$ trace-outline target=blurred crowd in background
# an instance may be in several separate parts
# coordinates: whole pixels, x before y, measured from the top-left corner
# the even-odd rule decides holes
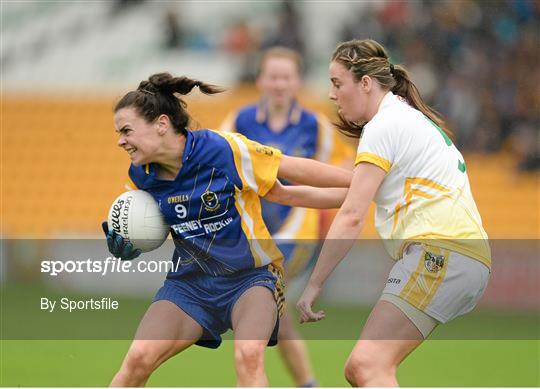
[[[395,1],[374,12],[364,14],[344,28],[340,39],[345,40],[361,37],[372,37],[383,42],[388,48],[395,62],[404,64],[411,72],[425,98],[448,119],[461,149],[492,152],[506,146],[519,155],[521,168],[525,170],[538,168],[540,161],[538,132],[540,128],[540,78],[539,33],[540,1],[439,1],[435,0],[415,4],[404,1]]]
[[[370,38],[380,41],[389,49],[393,62],[403,64],[410,70],[425,99],[446,117],[455,134],[458,145],[464,151],[494,152],[503,148],[515,154],[519,160],[519,168],[523,170],[540,169],[539,139],[540,119],[540,56],[539,52],[540,22],[540,2],[531,0],[455,1],[428,0],[424,1],[404,1],[398,0],[363,8],[360,12],[352,13],[336,37],[336,41]],[[253,81],[256,75],[256,57],[260,51],[274,45],[282,45],[296,49],[303,55],[308,73],[313,50],[309,51],[306,42],[309,38],[302,27],[304,20],[293,1],[283,1],[276,19],[268,21],[275,24],[271,34],[263,37],[244,20],[236,20],[226,32],[222,49],[245,57],[245,65],[240,81]],[[164,45],[170,49],[181,47],[189,33],[183,30],[178,15],[171,11],[166,14]]]
[[[72,68],[80,69],[69,82],[73,86],[82,76],[120,78],[130,75],[134,80],[141,77],[132,70],[146,71],[151,60],[173,72],[181,63],[182,69],[196,68],[199,77],[215,76],[218,83],[228,82],[227,76],[241,83],[252,83],[256,77],[258,57],[265,48],[278,45],[296,49],[303,57],[307,86],[317,85],[328,88],[327,67],[332,50],[339,41],[370,38],[380,41],[390,52],[392,62],[407,67],[426,101],[445,116],[461,150],[488,153],[504,151],[514,155],[519,169],[525,171],[540,169],[539,139],[540,119],[540,0],[409,0],[330,2],[261,1],[245,2],[155,2],[148,0],[117,0],[100,6],[91,2],[78,4],[84,11],[63,27],[48,23],[28,40],[2,48],[2,65],[4,77],[25,81],[30,75],[21,64],[25,61],[36,75],[29,83],[40,81],[60,64],[74,63]],[[34,3],[35,15],[65,11],[65,18],[69,19],[68,4],[63,9],[48,2]],[[50,58],[59,53],[55,61],[40,74],[37,69],[46,52]],[[22,13],[15,10],[4,23],[4,29],[24,19],[13,17]],[[119,38],[108,45],[103,36],[93,36],[96,30]],[[138,10],[142,16],[130,25],[120,23]],[[106,5],[108,16],[103,18],[99,11]],[[83,35],[88,34],[87,46],[81,45]],[[59,73],[49,76],[56,80],[64,75]],[[92,55],[99,44],[100,56]],[[220,62],[222,58],[234,59],[234,62]]]

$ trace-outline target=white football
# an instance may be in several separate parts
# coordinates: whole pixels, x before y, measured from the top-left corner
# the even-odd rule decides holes
[[[151,251],[161,246],[167,237],[169,232],[169,225],[167,225],[157,203],[149,193],[141,190],[134,190],[123,193],[115,199],[109,211],[108,218],[108,224],[109,230],[114,230],[133,244],[134,248],[140,249],[143,252]]]

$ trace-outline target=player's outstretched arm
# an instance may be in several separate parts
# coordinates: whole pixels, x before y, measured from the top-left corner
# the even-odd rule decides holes
[[[277,179],[275,184],[264,197],[266,200],[294,207],[298,207],[322,209],[339,208],[343,202],[347,194],[348,188],[319,188],[303,185],[282,185]]]
[[[386,173],[383,169],[375,165],[363,162],[355,169],[353,181],[343,204],[334,219],[327,235],[314,269],[303,293],[297,304],[301,322],[317,321],[324,318],[324,311],[313,312],[312,307],[328,277],[349,251],[362,230],[369,205],[382,182]]]
[[[347,188],[350,186],[353,174],[350,170],[333,166],[311,159],[283,155],[280,164],[278,172],[278,177],[282,178],[297,184],[328,188]]]

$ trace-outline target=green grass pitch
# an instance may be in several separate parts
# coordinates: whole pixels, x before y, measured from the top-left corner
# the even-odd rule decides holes
[[[118,368],[130,343],[129,339],[148,304],[148,300],[122,299],[123,312],[116,316],[82,316],[77,320],[75,314],[56,315],[40,312],[36,307],[41,295],[51,296],[55,293],[38,288],[3,286],[2,291],[2,340],[0,344],[0,386],[86,386],[107,386]],[[427,341],[406,359],[398,371],[398,380],[402,386],[491,386],[540,387],[540,343],[538,334],[540,330],[538,313],[515,314],[496,312],[479,312],[465,316],[437,329],[432,340]],[[324,306],[328,317],[320,322],[302,326],[317,378],[321,386],[348,386],[343,375],[343,367],[368,312],[369,308]],[[194,346],[168,361],[155,372],[148,382],[148,386],[235,386],[232,340],[225,340],[219,349],[212,350]],[[294,386],[281,361],[276,347],[267,348],[266,359],[267,373],[271,386]],[[106,333],[107,328],[125,328],[124,340],[59,340],[75,326],[72,339],[82,339],[81,334],[91,329],[96,333]],[[19,333],[26,334],[44,329],[55,333],[47,340],[24,340],[7,334]],[[131,327],[118,327],[123,323],[130,323]],[[464,333],[470,334],[467,340],[462,339]],[[505,340],[481,340],[477,339],[509,339]]]
[[[441,341],[435,340],[426,342],[403,363],[398,372],[398,379],[402,386],[539,386],[539,341]],[[104,386],[108,384],[119,365],[130,341],[66,341],[3,341],[1,347],[2,353],[1,386]],[[217,351],[194,347],[171,359],[158,369],[148,382],[148,386],[235,386],[232,341],[226,341]],[[344,363],[355,341],[332,340],[322,341],[310,340],[308,344],[314,368],[321,386],[348,386],[342,374]],[[292,382],[281,363],[276,348],[267,350],[267,371],[271,386],[293,386]]]

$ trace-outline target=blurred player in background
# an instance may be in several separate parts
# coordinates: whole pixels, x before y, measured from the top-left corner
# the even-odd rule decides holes
[[[339,206],[343,200],[352,176],[351,172],[307,159],[282,156],[280,151],[249,140],[238,134],[226,134],[208,130],[193,131],[188,128],[190,120],[185,103],[174,94],[187,95],[195,86],[208,95],[221,91],[217,87],[184,77],[176,78],[165,72],[152,76],[119,100],[114,109],[115,126],[119,136],[118,146],[128,152],[132,162],[129,173],[133,189],[145,190],[153,196],[171,229],[175,247],[172,269],[141,322],[133,342],[118,372],[112,380],[112,386],[143,386],[153,371],[166,360],[194,344],[215,348],[221,343],[221,334],[231,328],[234,333],[235,364],[238,386],[268,386],[264,365],[265,345],[274,343],[284,297],[281,279],[282,269],[282,255],[274,243],[262,219],[259,196],[294,206],[329,208]],[[112,255],[133,259],[141,253],[133,245],[103,224]],[[277,180],[278,176],[297,182],[323,186],[324,190],[308,186],[285,187]]]
[[[316,321],[324,318],[324,311],[313,312],[312,307],[329,275],[350,250],[362,229],[370,201],[377,203],[376,227],[391,257],[397,261],[391,271],[379,302],[375,305],[347,362],[345,369],[346,379],[354,386],[397,386],[396,371],[403,359],[419,346],[438,324],[446,322],[473,309],[487,286],[491,264],[490,246],[471,192],[463,157],[454,145],[440,115],[424,103],[409,75],[402,66],[392,64],[385,49],[373,40],[354,40],[340,44],[334,52],[330,66],[331,98],[337,105],[341,120],[341,130],[361,138],[356,159],[353,181],[344,203],[334,219],[308,284],[297,305],[303,322]]]
[[[244,107],[228,116],[221,127],[221,131],[236,132],[262,144],[276,148],[286,155],[309,158],[336,165],[352,167],[354,152],[352,148],[341,140],[338,132],[334,130],[326,117],[307,110],[299,104],[297,97],[301,84],[302,62],[299,53],[291,49],[283,47],[273,47],[264,52],[261,58],[256,84],[262,96],[257,103]],[[315,209],[297,208],[262,200],[263,218],[285,259],[285,278],[289,280],[302,273],[316,253],[320,236],[321,212]],[[306,348],[289,314],[285,312],[280,322],[278,349],[297,386],[315,386],[316,382],[310,364]],[[287,186],[290,182],[282,181]]]

